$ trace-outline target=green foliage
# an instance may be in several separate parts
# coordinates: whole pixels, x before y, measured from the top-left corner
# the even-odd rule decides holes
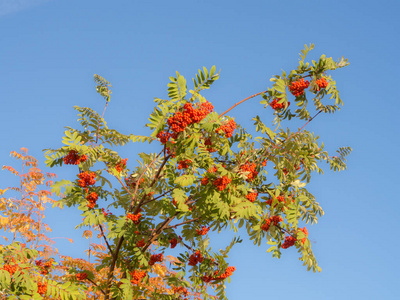
[[[109,271],[93,290],[103,293],[105,299],[177,299],[188,294],[211,300],[210,288],[218,299],[225,299],[225,283],[233,273],[227,262],[229,250],[243,239],[237,236],[226,249],[216,253],[212,251],[208,230],[220,232],[227,230],[238,232],[240,228],[245,228],[248,238],[259,246],[265,242],[272,246],[266,251],[278,258],[291,246],[295,247],[308,270],[321,271],[312,251],[305,224],[315,224],[324,213],[314,196],[306,188],[314,172],[323,173],[320,163],[326,161],[333,171],[345,170],[346,155],[352,151],[349,147],[339,148],[337,156],[329,156],[318,137],[303,128],[318,115],[337,112],[343,104],[334,80],[328,72],[349,65],[346,59],[336,61],[323,55],[316,61],[306,62],[307,55],[315,46],[311,44],[301,51],[299,63],[295,69],[272,77],[272,87],[262,94],[262,103],[267,110],[263,118],[272,110],[274,129],[265,124],[258,115],[252,119],[258,136],[254,137],[230,117],[217,114],[201,92],[209,87],[220,77],[215,68],[200,70],[193,80],[193,88],[188,90],[186,79],[177,72],[168,84],[168,99],[155,98],[155,107],[147,125],[151,132],[149,136],[125,135],[108,127],[102,116],[89,108],[74,107],[78,112],[80,129],[67,128],[60,148],[46,150],[47,165],[51,167],[63,164],[63,158],[74,150],[79,157],[86,156],[87,160],[79,161],[79,177],[74,180],[62,180],[53,184],[53,191],[59,195],[63,191],[63,204],[78,207],[84,220],[76,226],[101,228],[100,236],[107,245],[98,266],[107,267]],[[129,163],[120,157],[116,148],[130,143],[158,141],[156,153],[140,153],[137,164]],[[174,240],[178,245],[180,252],[171,270],[164,266],[159,255],[167,253]],[[109,101],[109,83],[98,75],[96,79],[98,93]],[[295,118],[305,121],[304,126],[296,131],[281,126]],[[101,209],[105,201],[110,201],[117,215],[106,215]],[[96,182],[88,184],[80,177],[91,173]],[[306,78],[311,81],[302,89],[296,90]],[[94,202],[89,199],[93,193],[99,197]],[[1,273],[4,283],[9,279],[6,274]],[[149,274],[138,278],[137,271]]]
[[[112,87],[110,83],[102,77],[96,74],[94,76],[94,80],[97,85],[96,86],[97,93],[99,93],[108,103],[110,100],[112,91],[108,88]]]
[[[4,266],[0,271],[0,284],[1,294],[9,299],[43,299],[43,295],[48,299],[71,299],[75,300],[86,299],[85,293],[83,292],[82,287],[71,282],[61,283],[50,279],[42,275],[41,268],[33,263],[38,256],[38,250],[27,248],[19,242],[14,242],[4,247],[2,246],[0,250],[0,265]],[[47,287],[46,293],[40,293],[38,286],[39,283]]]

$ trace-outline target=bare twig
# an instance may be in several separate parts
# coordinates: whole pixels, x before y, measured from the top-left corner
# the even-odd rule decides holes
[[[197,220],[201,219],[201,217],[197,217],[199,218],[196,218],[186,221],[173,225],[166,227],[164,228],[167,229],[176,228],[178,226],[189,223],[196,221],[199,221]]]
[[[246,101],[257,96],[267,92],[268,91],[263,91],[248,97],[242,100],[235,104],[227,110],[218,116],[220,117],[224,115],[237,106]]]

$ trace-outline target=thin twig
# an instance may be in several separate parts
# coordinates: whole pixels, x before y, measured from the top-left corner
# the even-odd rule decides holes
[[[153,201],[155,201],[161,198],[167,194],[174,190],[175,189],[171,189],[156,197],[152,199],[150,199],[146,201],[145,201],[141,204],[142,206],[147,204]]]
[[[100,126],[100,121],[99,119],[99,124],[97,128],[96,137],[96,141],[95,143],[97,147],[98,137]],[[108,102],[107,100],[101,117],[103,119],[108,103]]]
[[[277,142],[270,150],[268,149],[266,149],[264,153],[260,158],[262,157],[266,157],[268,152],[269,152],[270,152],[275,149],[276,149],[280,146],[281,146],[289,140],[293,138],[301,132],[305,127],[308,124],[319,115],[322,111],[321,109],[318,113],[317,113],[306,122],[297,132],[290,134],[290,136],[285,139],[285,140],[278,144]]]
[[[116,262],[118,258],[118,254],[122,246],[122,244],[124,240],[124,236],[121,236],[116,247],[116,249],[112,258],[111,264],[110,265],[110,269],[108,275],[106,286],[105,300],[108,300],[109,298],[109,291],[111,286],[111,282],[113,275],[113,270],[114,272]]]
[[[155,163],[155,162],[162,153],[164,151],[161,151],[153,160],[150,164],[146,166],[146,168],[141,174],[138,178],[136,182],[137,182],[135,189],[133,195],[134,193],[132,200],[131,199],[130,211],[133,209],[135,197],[140,184],[140,181],[146,172],[147,171],[148,171],[152,164]],[[136,208],[135,209],[134,214],[137,214],[143,201],[145,197],[144,195],[143,197],[139,202]],[[165,164],[169,156],[167,156],[164,160],[164,161],[160,167],[156,175],[160,173],[162,168]],[[154,184],[156,177],[155,178],[151,184],[149,186],[150,188]]]
[[[248,97],[242,100],[235,104],[227,110],[218,116],[220,117],[224,115],[237,106],[246,101],[257,96],[267,92],[268,91],[263,91]]]
[[[160,225],[151,238],[147,241],[146,245],[142,248],[142,252],[145,252],[148,248],[153,242],[161,233],[169,224],[172,220],[176,217],[177,213],[173,216],[168,218],[163,222]]]
[[[101,231],[101,233],[107,246],[109,250],[111,255],[113,256],[114,255],[112,250],[107,240],[102,227],[100,223],[99,226],[99,227]]]
[[[104,293],[103,289],[100,288],[95,282],[88,278],[85,279],[89,281],[93,284],[93,285],[97,287],[102,293],[103,294],[105,295],[105,291]]]
[[[166,227],[163,229],[167,229],[176,228],[178,226],[189,223],[196,221],[199,221],[197,220],[201,219],[201,217],[196,218],[191,220],[186,221],[173,225]]]

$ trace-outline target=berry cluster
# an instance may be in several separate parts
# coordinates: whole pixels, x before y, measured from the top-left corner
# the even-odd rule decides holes
[[[324,77],[323,77],[319,79],[315,81],[315,82],[318,87],[317,86],[316,91],[319,91],[321,89],[325,89],[328,85],[328,83]]]
[[[170,245],[171,249],[175,248],[177,244],[178,240],[175,238],[174,238],[169,241],[170,243]]]
[[[159,139],[162,144],[166,144],[169,140],[172,135],[172,134],[168,132],[164,132],[163,130],[161,131],[156,135],[158,139]]]
[[[298,164],[294,166],[294,168],[296,171],[300,170],[301,167],[300,164]],[[289,172],[286,167],[284,168],[282,169],[284,170],[282,170],[285,176],[289,173]],[[301,164],[303,163],[302,161]]]
[[[109,212],[108,208],[106,212],[104,208],[103,208],[101,209],[104,216],[105,217],[109,216],[107,215],[113,215],[111,214],[113,213]]]
[[[218,150],[211,147],[212,145],[211,138],[207,138],[204,143],[205,147],[206,145],[206,150],[211,153],[215,152]]]
[[[78,165],[81,163],[86,161],[87,160],[87,156],[85,155],[79,155],[77,151],[75,150],[70,150],[67,155],[63,158],[64,164],[67,164]]]
[[[285,239],[284,243],[282,244],[282,248],[285,249],[286,249],[294,245],[296,241],[296,238],[290,235],[288,236],[286,236]]]
[[[143,239],[138,241],[136,244],[136,246],[140,248],[144,246],[145,246],[145,242],[144,237]]]
[[[222,176],[221,178],[218,178],[213,181],[213,185],[217,187],[219,191],[220,191],[224,190],[231,181],[231,179],[226,176]]]
[[[89,209],[93,209],[96,204],[96,202],[98,199],[98,194],[96,192],[92,192],[86,196],[86,198],[88,202],[87,206]]]
[[[202,177],[201,184],[203,185],[207,185],[209,181],[208,177],[204,177],[203,179]]]
[[[41,260],[36,260],[35,262],[36,266],[40,267],[41,269],[40,274],[44,275],[48,274],[49,270],[52,266],[52,262],[53,262],[51,259],[46,262],[44,262]]]
[[[189,260],[189,261],[188,265],[193,266],[197,265],[197,263],[202,263],[204,259],[202,255],[198,249],[194,254],[190,255]]]
[[[285,197],[281,195],[276,197],[279,205],[280,202],[281,203],[286,203]],[[271,205],[272,205],[273,199],[274,198],[271,198],[267,200],[266,203],[266,204]],[[274,208],[276,206],[275,204]]]
[[[157,262],[162,262],[163,260],[163,253],[159,253],[161,254],[155,254],[151,255],[149,263],[150,266],[154,265]]]
[[[306,227],[302,228],[298,228],[298,230],[304,233],[306,237],[305,237],[301,239],[301,243],[304,244],[306,240],[307,235],[308,237],[308,232],[306,228]]]
[[[139,284],[141,281],[147,274],[145,271],[134,270],[133,272],[130,272],[131,277],[131,283],[135,285]]]
[[[126,168],[126,163],[128,159],[126,159],[128,158],[124,159],[119,162],[118,163],[115,167],[116,171],[119,173]]]
[[[261,227],[261,229],[265,231],[268,231],[271,225],[271,223],[275,226],[276,226],[280,223],[279,222],[283,221],[282,217],[280,216],[271,216],[270,218],[266,219],[265,218],[265,222]]]
[[[4,270],[10,273],[11,277],[19,268],[19,266],[17,265],[11,265],[5,264],[3,267]]]
[[[139,183],[136,179],[136,178],[130,176],[129,178],[125,178],[125,183],[126,181],[127,186],[133,189],[134,188],[138,185],[140,186],[145,180],[146,179],[142,178],[139,181]]]
[[[80,179],[78,182],[79,186],[84,187],[91,186],[89,185],[93,185],[96,183],[95,176],[96,178],[96,174],[93,172],[88,173],[87,171],[77,174]]]
[[[209,282],[218,280],[225,279],[233,274],[233,272],[237,269],[233,266],[228,266],[224,273],[218,276],[218,270],[214,272],[214,275],[203,276],[202,279],[204,282],[209,283]]]
[[[213,167],[208,169],[207,172],[210,173],[214,173],[218,170],[217,169],[214,165]]]
[[[76,276],[77,280],[82,281],[86,279],[88,275],[86,274],[88,273],[83,272],[81,273],[77,273]]]
[[[181,170],[179,169],[187,169],[190,165],[192,162],[192,161],[188,159],[184,159],[186,160],[179,161],[177,168],[177,169]]]
[[[206,235],[207,233],[210,229],[209,227],[204,226],[203,225],[201,229],[196,229],[197,234],[200,235]]]
[[[37,293],[43,296],[46,294],[47,290],[47,282],[39,282],[41,281],[37,282],[38,289]]]
[[[279,100],[275,99],[274,98],[272,102],[271,100],[270,106],[275,110],[280,110],[286,107],[285,103],[278,103]],[[287,105],[288,107],[290,104],[290,102],[288,102]]]
[[[174,294],[183,294],[185,297],[188,296],[189,293],[186,288],[185,288],[181,286],[179,287],[173,287],[173,290]]]
[[[207,101],[198,105],[195,109],[191,103],[186,103],[183,107],[183,112],[178,111],[173,116],[169,118],[167,122],[173,132],[178,133],[184,131],[186,127],[194,123],[198,123],[206,117],[209,113],[213,111],[213,106],[210,102]]]
[[[236,125],[235,121],[231,119],[226,124],[222,125],[218,128],[216,129],[216,133],[221,133],[221,131],[223,132],[226,138],[230,138],[233,134],[233,132],[235,129],[237,125]]]
[[[250,202],[254,202],[256,199],[258,195],[258,193],[256,192],[250,192],[252,193],[248,193],[246,196],[246,197]]]
[[[127,214],[127,218],[131,220],[132,220],[133,223],[137,225],[138,224],[140,223],[141,214],[140,212],[136,214],[128,213]]]
[[[171,155],[171,157],[175,158],[176,154],[176,152],[172,150],[168,147],[165,149],[167,150],[167,154],[170,155]]]
[[[292,82],[289,86],[289,91],[296,97],[298,97],[304,94],[304,90],[310,85],[309,81],[305,81],[302,77],[300,80]]]
[[[250,164],[247,162],[239,168],[243,172],[250,172],[246,175],[247,177],[246,181],[249,182],[256,178],[258,174],[258,171],[256,171],[256,164],[254,163]]]

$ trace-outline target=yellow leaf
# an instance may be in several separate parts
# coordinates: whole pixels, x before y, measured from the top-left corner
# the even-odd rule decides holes
[[[87,238],[85,239],[91,238],[93,233],[92,232],[91,230],[85,230],[83,233],[83,237]]]

